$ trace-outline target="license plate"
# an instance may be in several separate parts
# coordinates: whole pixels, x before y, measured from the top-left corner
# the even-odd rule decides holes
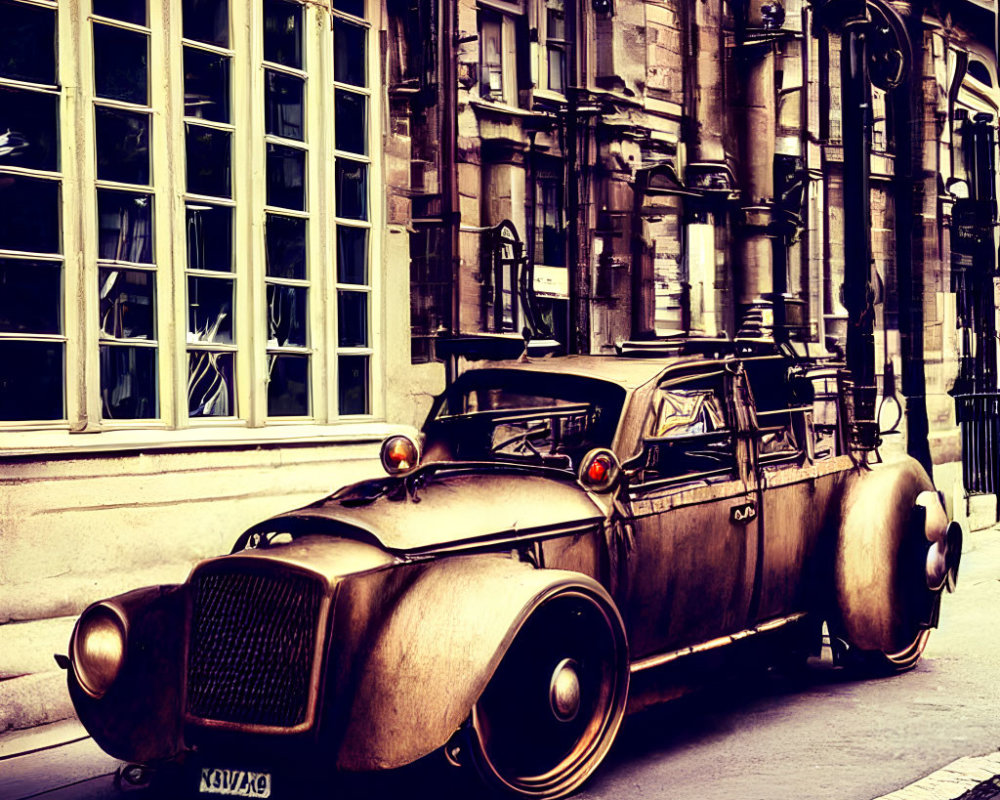
[[[199,792],[205,794],[223,795],[252,798],[269,798],[271,794],[271,774],[266,772],[256,772],[238,769],[233,769],[202,767],[199,784]]]

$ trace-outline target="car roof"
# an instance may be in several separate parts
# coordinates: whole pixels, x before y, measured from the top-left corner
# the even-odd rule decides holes
[[[501,361],[478,361],[466,369],[465,373],[487,369],[498,369],[580,376],[610,382],[628,390],[637,388],[656,378],[667,368],[683,365],[693,366],[719,362],[698,357],[638,358],[610,355],[565,355],[530,359],[526,361],[511,360]]]

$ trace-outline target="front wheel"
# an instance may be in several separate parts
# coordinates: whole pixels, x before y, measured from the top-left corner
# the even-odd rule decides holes
[[[577,789],[608,753],[624,714],[629,678],[627,646],[621,618],[607,599],[582,588],[563,589],[543,601],[521,627],[487,687],[473,708],[469,733],[472,762],[485,783],[511,794],[534,798],[559,798]]]

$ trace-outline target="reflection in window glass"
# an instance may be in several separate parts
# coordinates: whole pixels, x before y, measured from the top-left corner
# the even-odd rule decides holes
[[[146,25],[146,5],[144,0],[93,0],[93,10],[95,14],[109,18],[140,25]]]
[[[184,47],[184,94],[185,115],[227,124],[230,120],[230,82],[229,77],[230,61],[228,57],[192,47]]]
[[[364,17],[364,10],[365,0],[333,0],[332,5],[333,9],[359,17]]]
[[[17,80],[48,85],[56,85],[56,10],[3,0],[0,4],[0,30],[3,34],[0,38],[0,76]]]
[[[136,263],[152,263],[152,197],[147,194],[135,194],[111,190],[98,189],[99,240],[98,247],[98,258]]]
[[[670,389],[662,392],[658,417],[653,436],[670,438],[708,433],[725,429],[726,425],[723,405],[713,390],[707,389]]]
[[[100,361],[102,414],[105,419],[144,419],[155,418],[157,414],[156,389],[156,349],[151,347],[138,347],[102,345],[100,349]]]
[[[112,26],[95,23],[93,31],[95,91],[99,97],[142,105],[147,105],[147,38],[144,34]]]
[[[188,276],[188,342],[207,343],[233,343],[233,284],[231,280]]]
[[[333,21],[334,39],[334,81],[364,87],[367,83],[365,66],[366,62],[366,28],[337,19]]]
[[[352,161],[345,159],[337,159],[335,169],[336,203],[336,214],[343,218],[363,220],[367,218],[368,213],[367,198],[367,164]]]
[[[281,145],[269,144],[267,148],[267,167],[266,200],[268,205],[297,210],[305,210],[305,151]]]
[[[100,318],[102,336],[120,339],[136,339],[149,340],[155,338],[154,325],[154,306],[155,276],[152,272],[137,270],[125,270],[101,268],[99,272]]]
[[[14,333],[59,334],[61,330],[60,300],[61,296],[61,265],[57,263],[31,260],[0,259],[0,332]]]
[[[307,314],[306,301],[307,289],[303,287],[296,287],[272,284],[267,284],[268,323],[268,347],[307,346],[306,335]]]
[[[190,417],[223,416],[232,416],[236,415],[234,384],[234,366],[235,354],[230,352],[188,351],[188,412]]]
[[[306,219],[273,214],[268,214],[266,224],[266,274],[270,277],[294,279],[306,279]]]
[[[367,268],[367,241],[368,231],[364,228],[354,228],[341,225],[337,230],[337,280],[341,283],[357,284],[364,285],[368,283]]]
[[[150,183],[149,132],[149,115],[103,107],[95,107],[97,154],[97,179],[134,184],[146,185]]]
[[[46,170],[58,170],[58,95],[0,86],[0,164]]]
[[[264,20],[264,60],[295,69],[302,69],[302,12],[300,4],[279,0],[264,0],[263,6]]]
[[[266,92],[266,130],[268,134],[301,141],[304,137],[303,129],[304,109],[303,99],[304,91],[304,79],[269,70],[265,70]]]
[[[183,37],[189,39],[203,42],[221,47],[229,47],[229,27],[228,0],[183,0],[182,12],[183,16]]]
[[[63,402],[63,344],[58,342],[45,342],[0,340],[0,420],[13,421],[38,420],[56,420],[65,418]]]
[[[188,124],[186,128],[187,188],[190,193],[231,198],[231,133],[201,126]]]
[[[186,238],[189,269],[201,269],[231,272],[233,267],[232,230],[232,208],[199,204],[188,204],[186,211]]]
[[[343,347],[364,347],[368,345],[368,294],[364,292],[346,291],[338,291],[338,346]]]
[[[352,355],[338,357],[338,405],[339,413],[343,415],[370,413],[368,393],[368,356],[361,356]]]
[[[0,248],[21,251],[48,253],[60,253],[59,202],[60,187],[57,181],[38,179],[6,174],[0,178]]]
[[[339,89],[335,93],[335,109],[336,149],[365,155],[368,151],[367,145],[368,135],[367,106],[367,97],[357,93]]]
[[[273,416],[306,416],[309,412],[308,384],[309,360],[307,356],[269,354],[268,402],[268,415]]]

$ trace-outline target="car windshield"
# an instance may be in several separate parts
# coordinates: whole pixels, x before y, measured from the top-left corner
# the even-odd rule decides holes
[[[424,460],[480,460],[528,463],[573,470],[589,449],[611,446],[626,394],[620,386],[601,380],[572,375],[521,370],[483,369],[466,372],[436,400],[424,429],[426,436]]]

